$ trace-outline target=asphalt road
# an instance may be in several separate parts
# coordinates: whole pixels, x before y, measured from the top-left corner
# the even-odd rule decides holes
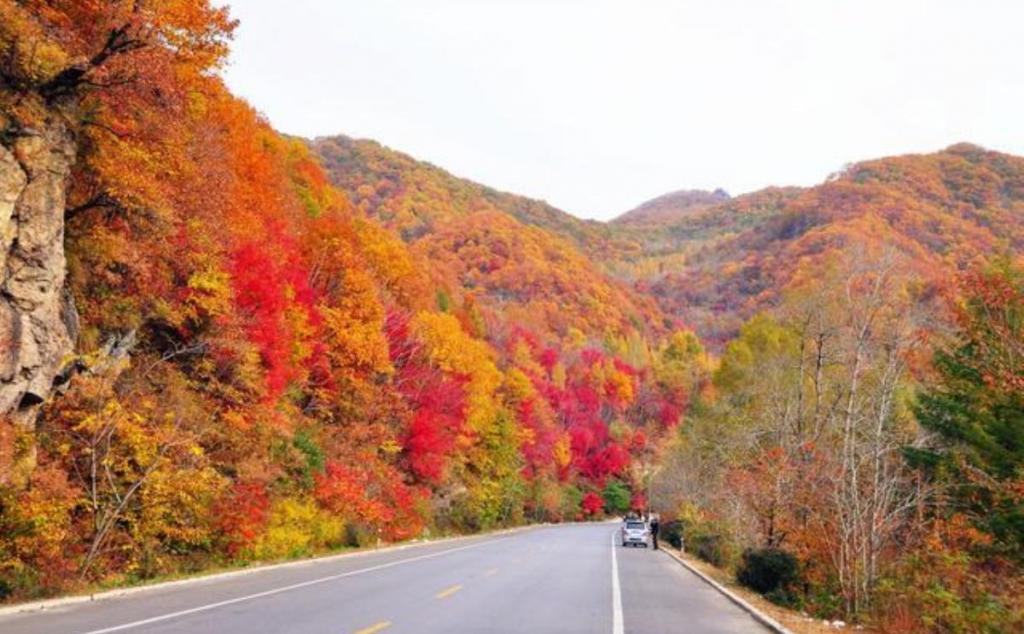
[[[315,634],[376,633],[455,634],[512,633],[607,634],[723,633],[766,632],[757,622],[666,555],[646,549],[612,546],[616,527],[608,523],[541,527],[517,532],[309,562],[300,565],[265,569],[249,574],[152,589],[129,595],[35,612],[0,616],[2,634],[52,633],[261,634],[278,633]]]

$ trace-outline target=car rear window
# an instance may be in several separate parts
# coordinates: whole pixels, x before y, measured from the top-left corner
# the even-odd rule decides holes
[[[646,526],[641,522],[626,522],[626,529],[642,529]]]

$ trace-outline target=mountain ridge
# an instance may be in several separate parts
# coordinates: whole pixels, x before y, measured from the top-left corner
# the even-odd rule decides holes
[[[987,250],[998,242],[985,223],[996,222],[1000,238],[1019,245],[1022,234],[1017,186],[1024,159],[962,141],[934,153],[912,153],[859,161],[812,187],[770,187],[732,197],[722,190],[679,190],[657,196],[609,221],[584,220],[544,202],[492,189],[368,140],[341,138],[347,153],[342,160],[323,152],[325,137],[313,142],[332,174],[347,174],[334,182],[351,197],[355,205],[409,233],[423,230],[440,208],[425,187],[418,189],[419,201],[395,206],[395,197],[380,197],[375,189],[401,172],[423,170],[442,177],[444,201],[459,200],[461,218],[485,207],[570,242],[606,276],[630,288],[633,294],[656,299],[663,323],[691,326],[715,347],[735,335],[742,320],[771,305],[790,277],[785,270],[802,268],[818,257],[806,252],[811,236],[837,233],[854,242],[894,240],[920,271],[932,266],[948,272],[938,252],[956,243],[963,248],[980,240]],[[926,224],[957,229],[945,237],[916,223],[915,218],[926,218]],[[990,211],[978,214],[964,210],[976,203]],[[959,187],[978,188],[974,194],[964,194]],[[854,218],[872,219],[855,227]],[[813,248],[831,251],[827,243]],[[402,212],[416,212],[403,220]]]
[[[669,192],[648,200],[610,220],[610,224],[626,224],[641,225],[651,223],[666,222],[686,213],[702,209],[728,200],[732,197],[723,189],[719,188],[714,190],[690,189],[683,189]]]

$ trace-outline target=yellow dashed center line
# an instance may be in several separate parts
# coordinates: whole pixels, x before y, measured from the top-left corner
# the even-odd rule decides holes
[[[374,634],[383,630],[391,626],[391,622],[387,621],[382,621],[363,629],[356,631],[355,634]]]
[[[497,568],[493,568],[488,570],[483,575],[488,577],[493,576],[498,573],[498,569]]]
[[[457,584],[443,590],[436,595],[436,598],[441,599],[447,598],[461,590],[464,586],[461,584]]]

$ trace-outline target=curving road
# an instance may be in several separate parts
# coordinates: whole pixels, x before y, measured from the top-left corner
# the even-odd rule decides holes
[[[583,634],[737,633],[766,631],[757,622],[662,552],[613,546],[616,526],[606,523],[556,526],[313,561],[230,576],[154,588],[124,596],[40,611],[0,616],[0,632],[7,634],[85,633],[230,634],[461,633],[472,634],[513,632]]]

